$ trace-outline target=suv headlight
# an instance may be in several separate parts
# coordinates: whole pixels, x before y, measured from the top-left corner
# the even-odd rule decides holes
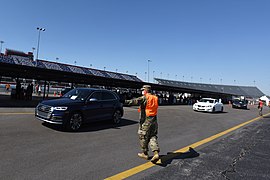
[[[68,109],[68,107],[63,107],[65,106],[61,107],[63,106],[59,107],[52,107],[52,110],[64,111]]]

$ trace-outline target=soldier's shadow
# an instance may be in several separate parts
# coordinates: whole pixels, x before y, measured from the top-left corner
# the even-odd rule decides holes
[[[177,153],[172,152],[168,152],[167,155],[160,155],[160,160],[156,161],[158,162],[152,162],[155,164],[160,166],[165,167],[170,164],[171,164],[171,162],[175,159],[185,159],[198,157],[200,154],[194,150],[194,149],[190,147],[189,150],[189,151],[182,153],[181,152]]]

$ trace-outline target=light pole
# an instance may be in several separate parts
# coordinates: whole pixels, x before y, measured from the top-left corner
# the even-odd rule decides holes
[[[175,82],[177,79],[177,75],[175,75]]]
[[[118,70],[119,69],[116,69],[116,74]]]
[[[0,54],[2,53],[2,44],[5,42],[1,40],[0,43],[1,43]]]
[[[56,58],[56,62],[58,62],[59,58],[57,56]]]
[[[75,66],[76,66],[77,63],[76,59],[74,62]]]
[[[153,82],[156,80],[154,79],[155,77],[155,71],[153,71]]]
[[[145,72],[145,82],[146,80],[146,76],[147,72]]]
[[[90,68],[92,68],[92,64],[90,64]]]
[[[160,76],[162,80],[162,72],[160,72]]]
[[[104,70],[105,72],[106,68],[104,65]]]
[[[185,77],[183,74],[183,82]]]
[[[149,58],[148,60],[148,83],[149,81],[149,63],[152,62]]]
[[[222,77],[220,80],[220,81],[222,85]]]
[[[42,31],[45,31],[45,28],[41,28],[37,27],[38,33],[38,38],[37,51],[36,59],[38,59],[39,51],[40,35],[41,30]]]
[[[255,85],[256,81],[254,80],[253,82],[255,87]]]

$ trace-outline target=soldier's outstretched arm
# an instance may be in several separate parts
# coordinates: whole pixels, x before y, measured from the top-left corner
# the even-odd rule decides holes
[[[143,102],[144,98],[144,96],[143,96],[129,100],[125,100],[125,104],[130,105],[139,105]]]

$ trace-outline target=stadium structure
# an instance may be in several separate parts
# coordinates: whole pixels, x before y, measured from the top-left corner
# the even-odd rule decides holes
[[[211,97],[220,98],[228,100],[235,96],[243,96],[254,99],[261,97],[264,93],[260,91],[257,87],[247,86],[239,86],[223,85],[211,84],[195,83],[155,78],[158,83],[151,83],[145,82],[133,75],[114,72],[79,66],[77,66],[51,61],[38,59],[34,61],[33,58],[33,54],[20,52],[15,50],[7,49],[5,54],[0,54],[0,82],[1,80],[1,76],[9,77],[18,79],[22,78],[29,79],[34,79],[40,82],[43,82],[44,87],[48,86],[48,82],[64,82],[74,84],[83,84],[93,86],[98,86],[120,88],[125,88],[130,89],[136,92],[146,83],[151,85],[153,90],[160,94],[189,94],[194,97]],[[45,87],[43,96],[45,94]]]

